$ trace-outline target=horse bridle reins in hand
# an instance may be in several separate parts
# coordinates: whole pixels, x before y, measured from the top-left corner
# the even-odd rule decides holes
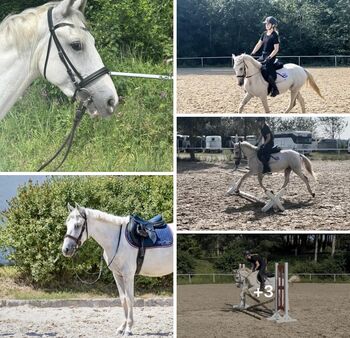
[[[46,73],[51,49],[52,41],[54,41],[60,59],[65,67],[70,78],[75,87],[75,91],[73,96],[73,100],[76,100],[78,94],[80,102],[77,109],[72,129],[61,146],[51,159],[44,163],[38,170],[39,172],[47,166],[58,156],[67,144],[67,150],[62,160],[54,171],[57,171],[65,161],[71,148],[74,137],[75,131],[79,124],[87,108],[87,106],[93,102],[93,98],[92,96],[86,87],[93,82],[105,75],[111,72],[105,67],[103,67],[84,78],[75,67],[64,50],[56,34],[55,30],[64,26],[75,27],[72,23],[60,23],[56,25],[53,24],[53,15],[52,15],[54,7],[49,7],[47,14],[48,23],[50,34],[44,68],[44,76],[47,80]],[[82,29],[87,31],[87,27],[79,27]]]

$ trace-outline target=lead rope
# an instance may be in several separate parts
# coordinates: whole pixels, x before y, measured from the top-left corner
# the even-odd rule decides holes
[[[101,255],[100,266],[98,276],[95,280],[91,282],[83,280],[78,274],[75,268],[74,262],[74,258],[73,256],[72,262],[73,268],[76,276],[78,280],[84,284],[91,285],[95,284],[101,277],[103,268],[103,251]],[[109,268],[117,254],[119,248],[123,226],[121,226],[120,229],[118,237],[118,241],[115,253],[113,257],[107,266],[107,268]]]
[[[53,156],[47,161],[39,167],[38,172],[42,171],[45,168],[52,162],[56,159],[66,146],[67,146],[67,148],[62,160],[61,161],[58,166],[53,171],[57,171],[62,165],[65,161],[71,149],[73,143],[75,132],[80,123],[87,108],[87,105],[92,102],[92,98],[91,97],[86,101],[80,101],[78,108],[77,108],[71,131],[70,132],[66,137],[63,143],[62,144]]]

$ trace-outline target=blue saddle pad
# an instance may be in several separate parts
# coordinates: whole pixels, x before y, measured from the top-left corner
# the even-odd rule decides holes
[[[154,244],[150,238],[144,238],[144,242],[143,244],[145,248],[156,247],[167,247],[172,246],[173,242],[173,234],[170,228],[167,224],[164,224],[164,226],[155,228],[154,230],[156,234],[156,241]],[[135,247],[141,247],[141,237],[139,236],[136,237],[135,234],[133,234],[129,232],[127,226],[125,230],[125,235],[127,240],[129,244]]]

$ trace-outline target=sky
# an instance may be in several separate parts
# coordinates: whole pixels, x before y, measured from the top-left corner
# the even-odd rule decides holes
[[[8,203],[6,202],[16,195],[17,190],[18,186],[24,185],[26,183],[31,179],[34,183],[37,182],[43,182],[51,176],[43,175],[0,175],[0,212],[4,210],[8,207]]]
[[[344,118],[348,121],[348,125],[345,130],[343,134],[341,134],[340,138],[349,139],[350,139],[350,117],[348,118]]]

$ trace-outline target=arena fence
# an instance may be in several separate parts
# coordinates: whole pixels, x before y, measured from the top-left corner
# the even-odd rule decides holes
[[[301,66],[328,67],[350,67],[350,55],[287,55],[285,56],[277,56],[281,61],[285,63],[295,63]],[[232,67],[232,56],[216,56],[214,57],[202,56],[200,57],[181,57],[177,58],[177,65],[179,68],[192,67],[199,67],[203,68],[208,67]]]
[[[177,285],[196,284],[219,284],[234,283],[234,274],[222,273],[213,273],[209,274],[177,274]],[[350,283],[350,274],[338,273],[290,273],[289,276],[295,275],[300,277],[302,282],[329,282],[327,283],[336,282],[341,283],[343,282]]]

